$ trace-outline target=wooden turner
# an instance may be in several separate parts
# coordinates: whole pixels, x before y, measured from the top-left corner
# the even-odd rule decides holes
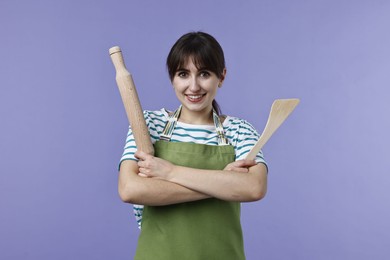
[[[246,159],[251,160],[255,159],[257,154],[273,134],[292,112],[301,100],[298,99],[278,99],[273,102],[269,116],[265,127],[259,139],[255,145],[246,157]]]

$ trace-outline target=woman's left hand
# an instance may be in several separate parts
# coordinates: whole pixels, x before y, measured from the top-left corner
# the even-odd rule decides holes
[[[249,168],[257,164],[255,160],[249,160],[243,159],[241,160],[235,161],[225,166],[224,170],[230,171],[234,171],[238,172],[247,173],[249,172]]]
[[[138,164],[140,175],[143,175],[147,177],[156,177],[162,179],[167,179],[169,175],[173,170],[174,169],[174,165],[168,161],[153,156],[141,151],[137,151],[135,154],[135,158],[139,159]]]

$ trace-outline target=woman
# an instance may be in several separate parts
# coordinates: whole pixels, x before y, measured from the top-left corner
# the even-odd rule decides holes
[[[181,105],[174,113],[163,109],[156,111],[145,111],[145,117],[155,149],[155,157],[136,150],[135,142],[130,128],[121,162],[119,178],[119,193],[122,200],[126,202],[145,206],[134,205],[137,219],[142,227],[138,243],[135,259],[213,259],[234,260],[245,259],[240,220],[240,202],[257,201],[265,196],[267,185],[267,169],[261,151],[254,161],[243,159],[254,145],[259,136],[253,127],[246,121],[233,117],[219,115],[220,109],[214,99],[226,76],[226,71],[223,51],[220,45],[211,35],[201,32],[194,32],[183,35],[174,45],[167,58],[168,71],[176,95]]]

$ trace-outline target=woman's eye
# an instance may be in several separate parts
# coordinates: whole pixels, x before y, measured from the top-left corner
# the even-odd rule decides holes
[[[185,72],[179,72],[176,74],[180,77],[186,77],[187,75],[187,73]]]
[[[206,78],[210,76],[210,73],[207,71],[202,71],[200,74],[200,76]]]

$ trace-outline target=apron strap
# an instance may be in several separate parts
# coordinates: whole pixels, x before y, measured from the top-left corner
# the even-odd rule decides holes
[[[165,141],[170,141],[174,130],[181,112],[182,107],[180,104],[180,107],[170,116],[169,117],[164,129],[160,136],[160,140]],[[229,143],[224,133],[223,126],[218,115],[214,109],[213,110],[213,117],[214,125],[216,129],[218,140],[218,145],[229,145]]]

